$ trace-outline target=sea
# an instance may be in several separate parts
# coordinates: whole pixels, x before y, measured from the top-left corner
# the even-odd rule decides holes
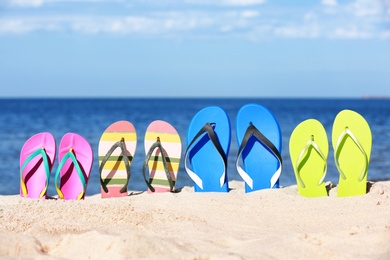
[[[131,178],[128,187],[130,191],[147,191],[142,175],[142,167],[145,156],[143,144],[146,129],[153,120],[165,120],[177,129],[182,141],[183,157],[186,146],[186,134],[188,126],[193,116],[201,109],[208,106],[218,106],[224,109],[230,117],[232,132],[231,144],[228,159],[228,179],[242,181],[235,168],[235,161],[238,149],[235,133],[235,118],[239,109],[246,104],[253,103],[265,106],[272,112],[279,123],[282,133],[282,150],[283,168],[280,180],[281,187],[296,185],[296,181],[289,153],[289,139],[294,128],[301,122],[307,119],[312,118],[319,120],[324,126],[328,134],[329,144],[328,170],[325,178],[326,182],[338,183],[339,175],[334,163],[331,141],[332,124],[337,113],[344,109],[351,109],[361,114],[370,125],[373,137],[373,145],[368,175],[368,181],[390,180],[390,99],[341,99],[253,98],[130,98],[117,99],[113,98],[108,99],[100,98],[79,98],[75,99],[67,98],[57,99],[24,98],[20,99],[0,99],[0,195],[14,195],[19,194],[20,184],[20,151],[25,141],[31,136],[40,132],[51,132],[56,139],[58,145],[63,135],[69,132],[81,134],[91,144],[94,154],[94,160],[86,195],[92,195],[100,193],[99,171],[97,151],[100,137],[106,128],[111,124],[120,120],[130,121],[136,128],[138,142],[137,147],[131,168]],[[194,185],[184,168],[183,159],[178,173],[177,188]],[[54,173],[59,164],[56,160],[51,174],[48,195],[55,196]]]

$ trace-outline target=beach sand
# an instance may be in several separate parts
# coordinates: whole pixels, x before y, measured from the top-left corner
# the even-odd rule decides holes
[[[314,259],[390,259],[390,181],[382,181],[369,184],[369,193],[363,196],[343,198],[336,197],[337,187],[331,189],[328,197],[307,199],[298,195],[296,185],[279,189],[265,190],[245,194],[243,182],[232,181],[229,186],[233,189],[228,193],[195,193],[192,187],[185,187],[178,193],[151,194],[136,192],[126,198],[112,199],[101,199],[100,194],[86,197],[84,201],[36,200],[22,198],[18,195],[0,196],[0,255],[4,257],[21,257],[37,259],[51,258],[74,259]]]

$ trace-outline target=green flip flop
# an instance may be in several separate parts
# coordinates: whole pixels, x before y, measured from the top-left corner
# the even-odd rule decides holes
[[[334,151],[334,156],[335,164],[340,174],[337,197],[365,195],[367,191],[367,180],[368,170],[372,145],[372,134],[369,126],[365,119],[361,115],[354,111],[348,110],[342,110],[336,117],[334,121],[332,133],[332,143]]]
[[[298,191],[301,196],[310,197],[320,197],[328,195],[324,182],[327,169],[327,160],[329,148],[328,140],[326,132],[322,124],[317,120],[311,118],[300,123],[293,131],[291,135],[289,145],[290,155],[297,182]]]

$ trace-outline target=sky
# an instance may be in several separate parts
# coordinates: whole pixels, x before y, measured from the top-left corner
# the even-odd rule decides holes
[[[261,98],[276,97],[390,97],[390,0],[180,0],[0,0],[0,98],[27,97],[255,97]]]

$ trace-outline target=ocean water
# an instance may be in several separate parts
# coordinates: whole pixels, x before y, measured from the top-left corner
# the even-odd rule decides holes
[[[215,105],[225,109],[231,119],[232,133],[232,141],[228,161],[228,180],[241,180],[235,168],[235,159],[238,150],[235,134],[235,118],[238,110],[244,105],[250,103],[260,104],[268,108],[277,119],[281,127],[283,142],[282,152],[283,162],[283,169],[280,179],[280,186],[287,186],[296,184],[295,177],[289,155],[288,146],[290,135],[294,128],[302,121],[310,118],[314,118],[322,122],[328,134],[330,151],[328,159],[328,170],[325,180],[337,184],[339,175],[333,160],[333,151],[331,144],[331,130],[334,119],[338,112],[344,109],[351,109],[361,114],[369,123],[373,136],[373,146],[368,177],[369,181],[390,180],[390,100],[373,99],[369,100],[361,99],[208,99],[0,99],[0,195],[14,195],[19,193],[20,166],[19,162],[20,150],[26,140],[34,134],[45,131],[53,133],[58,145],[63,135],[68,132],[78,133],[88,140],[92,146],[95,157],[86,195],[92,195],[100,192],[97,150],[100,137],[104,130],[112,123],[119,120],[127,120],[133,123],[137,131],[138,141],[137,149],[131,168],[132,173],[129,185],[129,190],[143,191],[147,189],[142,177],[142,166],[145,154],[143,146],[143,141],[146,128],[153,120],[165,120],[175,127],[181,136],[184,156],[187,128],[193,116],[201,109],[207,106]],[[194,186],[186,172],[182,161],[178,175],[177,187]],[[56,162],[52,171],[48,195],[56,195],[54,184],[54,173],[59,163]]]

